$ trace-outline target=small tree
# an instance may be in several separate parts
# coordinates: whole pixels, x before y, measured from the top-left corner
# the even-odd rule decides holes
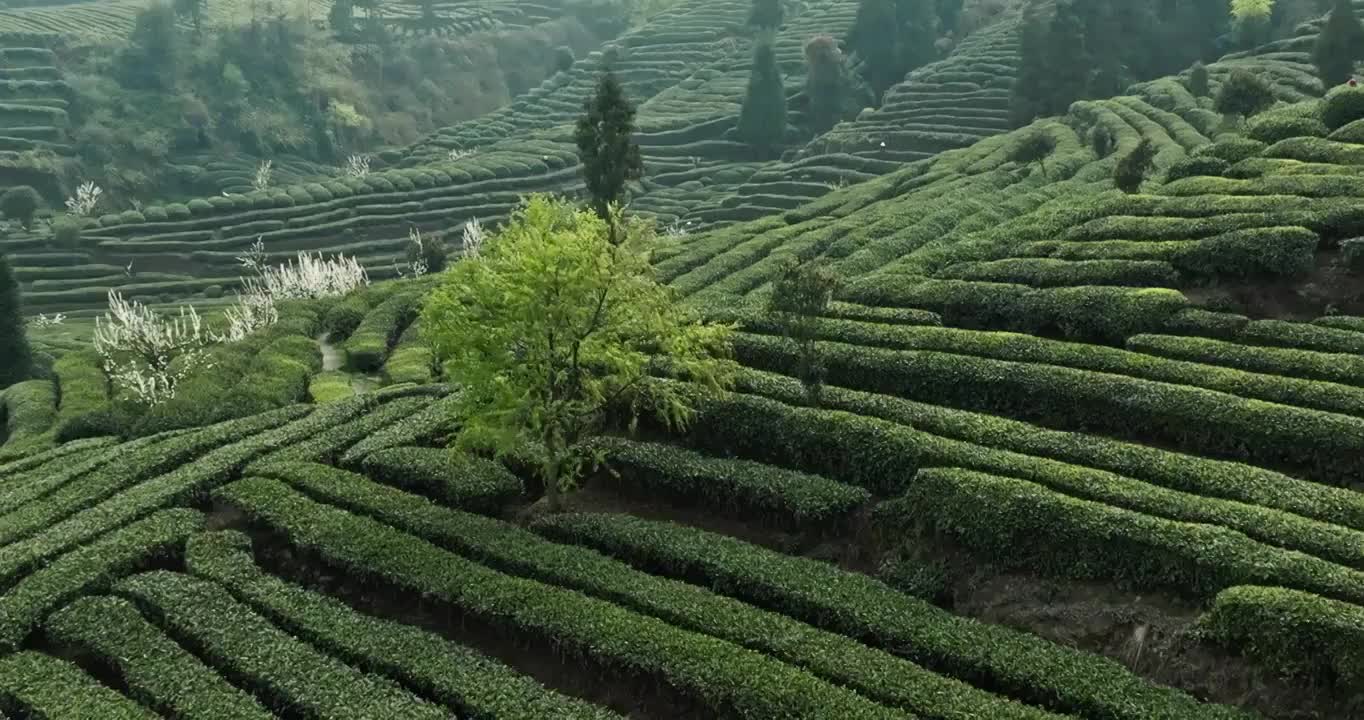
[[[753,0],[752,6],[748,20],[749,26],[764,29],[772,30],[781,26],[784,13],[781,0]]]
[[[1187,87],[1190,93],[1197,97],[1206,97],[1210,95],[1210,80],[1208,71],[1206,67],[1201,61],[1196,61],[1191,68]]]
[[[1122,192],[1130,194],[1138,192],[1142,184],[1152,168],[1156,152],[1153,144],[1147,139],[1143,139],[1136,147],[1120,159],[1115,170],[1114,178],[1115,184]]]
[[[51,225],[53,241],[57,247],[65,249],[75,249],[80,246],[82,237],[82,223],[77,217],[67,215],[55,219]]]
[[[29,186],[19,186],[8,189],[0,198],[0,211],[7,219],[19,221],[26,229],[30,226],[36,212],[41,204],[41,197],[35,189]]]
[[[1250,117],[1271,107],[1275,101],[1272,89],[1267,82],[1256,75],[1244,70],[1234,70],[1220,88],[1214,101],[1214,107],[1216,111],[1225,115],[1238,115]]]
[[[783,267],[774,285],[768,308],[781,327],[784,335],[796,345],[798,357],[797,375],[813,405],[819,403],[827,371],[817,349],[816,342],[819,326],[839,284],[839,276],[826,264],[816,260],[804,261],[792,260]]]
[[[630,222],[619,243],[612,241],[610,226],[621,217],[605,220],[562,201],[536,195],[514,214],[506,227],[488,242],[481,255],[455,264],[424,307],[421,323],[451,381],[462,389],[455,409],[461,428],[456,447],[490,448],[499,454],[528,453],[537,464],[551,510],[561,509],[563,491],[573,487],[586,461],[579,445],[604,430],[613,413],[632,423],[644,414],[672,427],[684,426],[694,414],[680,383],[649,383],[650,374],[666,364],[694,382],[717,389],[728,385],[734,366],[727,358],[730,327],[697,323],[653,277],[647,253],[652,234],[643,223]]]
[[[1353,75],[1355,62],[1364,55],[1364,28],[1354,11],[1350,0],[1336,0],[1314,47],[1313,58],[1323,84],[1327,89],[1345,82]]]
[[[599,78],[594,95],[586,102],[584,114],[577,121],[575,136],[592,209],[603,219],[612,218],[611,205],[623,205],[627,181],[641,179],[643,172],[643,162],[639,146],[633,140],[635,110],[626,97],[623,89],[612,72],[608,71]]]
[[[5,255],[0,252],[0,389],[29,378],[32,370],[32,356],[26,336],[26,327],[22,311],[20,288]]]
[[[854,54],[859,61],[863,76],[879,98],[886,90],[904,77],[900,31],[895,0],[861,0],[845,43],[850,53]]]
[[[755,47],[753,66],[745,98],[738,121],[737,134],[740,139],[753,147],[766,152],[783,144],[787,127],[785,89],[771,40],[764,37]]]
[[[1055,139],[1042,129],[1036,129],[1027,133],[1010,156],[1010,160],[1025,164],[1038,163],[1044,176],[1046,175],[1045,159],[1055,150],[1056,144]]]

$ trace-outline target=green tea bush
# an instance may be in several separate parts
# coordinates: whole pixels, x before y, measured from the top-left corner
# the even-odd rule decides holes
[[[872,496],[865,489],[840,483],[823,477],[748,461],[709,457],[680,448],[660,444],[636,442],[620,438],[599,438],[588,445],[585,451],[602,460],[608,472],[629,490],[703,506],[716,511],[743,514],[786,528],[803,530],[835,527]]]
[[[1168,182],[1184,178],[1198,176],[1221,176],[1231,167],[1230,163],[1226,160],[1213,156],[1190,156],[1174,163],[1166,170],[1166,181]]]
[[[114,581],[153,561],[178,556],[187,537],[203,528],[204,515],[184,507],[157,512],[121,527],[93,542],[63,555],[15,583],[0,600],[0,614],[7,619],[0,631],[0,650],[11,652],[18,649],[27,635],[52,611],[81,595],[105,590]]]
[[[191,218],[192,213],[189,207],[183,204],[178,203],[174,203],[165,206],[164,210],[168,218],[173,221],[187,220]]]
[[[133,605],[122,599],[110,597],[83,597],[50,616],[44,625],[47,636],[60,645],[97,659],[102,666],[112,668],[134,698],[168,716],[202,720],[268,720],[275,717],[250,696],[232,685],[144,618]]]
[[[1216,526],[1174,521],[1061,494],[1024,480],[955,468],[934,468],[923,471],[904,497],[880,504],[875,512],[878,523],[891,530],[903,531],[910,518],[927,519],[931,529],[948,535],[968,549],[1004,567],[1025,567],[1036,572],[1080,579],[1124,580],[1143,586],[1165,587],[1196,597],[1208,597],[1235,584],[1267,584],[1294,587],[1358,602],[1364,595],[1364,573],[1298,553],[1257,542],[1240,533]]]
[[[1250,138],[1269,144],[1293,137],[1307,136],[1314,137],[1326,137],[1330,131],[1319,119],[1291,115],[1274,112],[1267,112],[1256,117],[1247,124],[1247,132]]]
[[[1191,155],[1197,157],[1209,156],[1222,159],[1230,163],[1236,163],[1251,157],[1255,157],[1268,146],[1264,143],[1253,139],[1237,136],[1221,138],[1214,142],[1194,150]]]
[[[1334,131],[1343,127],[1350,123],[1364,118],[1364,88],[1341,86],[1334,89],[1322,100],[1320,108],[1321,119],[1329,130]]]
[[[124,579],[114,586],[117,593],[132,600],[142,612],[166,627],[188,648],[274,706],[290,706],[315,716],[393,716],[416,719],[448,718],[448,711],[427,702],[399,686],[364,673],[325,654],[282,631],[238,601],[218,584],[167,571],[153,571]]]
[[[206,200],[197,198],[189,201],[187,206],[191,214],[195,216],[202,216],[212,214],[215,208]]]
[[[356,293],[334,302],[325,312],[322,319],[322,328],[332,342],[338,342],[350,336],[363,321],[370,308],[369,300],[364,293]]]
[[[350,374],[339,370],[325,372],[315,375],[310,379],[308,391],[312,402],[316,404],[324,404],[355,396]]]
[[[0,709],[12,713],[17,717],[39,718],[84,717],[105,720],[156,720],[159,716],[87,674],[74,663],[34,651],[25,651],[0,658]]]
[[[535,531],[556,540],[591,547],[653,574],[688,580],[729,596],[880,646],[935,671],[969,679],[1009,697],[1062,713],[1115,720],[1154,720],[1171,717],[1244,719],[1250,716],[1236,709],[1202,704],[1185,693],[1149,683],[1112,660],[1052,643],[1027,633],[958,616],[900,592],[865,574],[845,571],[830,563],[788,555],[720,535],[680,525],[648,521],[624,515],[576,513],[544,518],[532,525]]]
[[[326,595],[312,592],[273,576],[256,565],[250,553],[250,540],[239,532],[218,532],[198,534],[188,542],[186,563],[193,574],[220,583],[279,626],[359,669],[394,678],[470,718],[506,718],[510,720],[537,720],[550,717],[565,720],[618,720],[616,713],[547,689],[536,681],[476,651],[407,624],[385,620],[359,612]]]
[[[523,491],[522,482],[499,462],[462,452],[439,448],[402,447],[377,451],[367,456],[361,463],[364,474],[381,482],[431,497],[446,505],[475,512],[494,514],[520,497]],[[259,473],[274,477],[268,468]]]
[[[1209,612],[1201,619],[1200,624],[1215,641],[1242,651],[1280,674],[1350,687],[1364,686],[1364,607],[1325,598],[1314,594],[1278,587],[1238,586],[1224,590],[1217,595]]]
[[[253,520],[276,529],[296,547],[318,555],[326,564],[406,593],[418,594],[510,632],[527,633],[600,665],[660,679],[714,713],[725,707],[751,718],[868,718],[907,717],[769,656],[707,634],[691,631],[557,585],[504,574],[383,524],[327,504],[312,502],[277,482],[257,478],[238,482],[219,490],[217,498],[246,512]],[[359,496],[329,482],[318,490],[344,492],[353,501],[388,501],[388,497],[371,491]],[[401,516],[429,528],[431,524],[408,503],[406,514],[382,513],[389,522]],[[511,559],[533,562],[537,553],[517,552]],[[779,694],[766,691],[774,686],[784,689]]]
[[[400,294],[389,298],[370,310],[345,343],[344,347],[351,368],[360,372],[375,372],[382,368],[390,350],[419,310],[419,298],[414,294]]]

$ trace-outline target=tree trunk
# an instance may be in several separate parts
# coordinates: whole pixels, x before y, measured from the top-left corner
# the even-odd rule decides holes
[[[550,512],[559,514],[563,509],[563,502],[559,484],[560,467],[557,460],[552,460],[546,464],[545,474],[545,492]]]

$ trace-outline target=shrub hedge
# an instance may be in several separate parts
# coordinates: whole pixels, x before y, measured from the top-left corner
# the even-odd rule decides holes
[[[1364,360],[1353,354],[1336,353],[1258,346],[1207,338],[1157,335],[1134,335],[1127,343],[1128,349],[1149,354],[1278,375],[1307,378],[1364,387]],[[1236,337],[1244,337],[1244,330]]]
[[[263,433],[233,442],[180,465],[170,472],[144,481],[93,507],[89,507],[25,540],[0,548],[0,579],[11,578],[42,563],[56,554],[89,541],[93,538],[129,523],[171,503],[196,499],[227,480],[251,461],[275,449],[299,443],[335,426],[351,421],[367,412],[377,402],[371,394],[325,406],[302,418]],[[289,412],[307,412],[307,408],[288,408]]]
[[[523,491],[522,482],[500,462],[453,450],[415,447],[398,447],[374,452],[366,456],[361,464],[364,474],[381,482],[424,495],[450,506],[480,513],[495,514],[520,497]],[[259,473],[271,475],[266,469],[259,469]]]
[[[1094,435],[1051,430],[1004,417],[971,412],[827,385],[821,395],[821,406],[883,419],[918,429],[926,461],[936,465],[964,465],[1011,475],[1015,470],[978,465],[994,456],[988,449],[1006,451],[1005,457],[1033,464],[1044,458],[1148,482],[1156,486],[1209,499],[1220,498],[1253,507],[1257,506],[1320,521],[1328,529],[1326,538],[1333,543],[1348,543],[1352,533],[1331,532],[1331,525],[1364,531],[1364,494],[1302,480],[1257,467],[1181,454],[1146,445],[1118,441]],[[796,379],[745,369],[737,379],[736,389],[795,405],[808,402],[808,396]],[[924,434],[960,441],[954,446]],[[1211,501],[1199,511],[1207,512],[1218,505]]]
[[[179,554],[187,537],[203,527],[204,515],[184,507],[160,511],[120,528],[89,544],[62,555],[8,589],[0,601],[0,652],[13,652],[19,648],[30,631],[37,627],[48,613],[78,596],[106,589],[110,583],[151,561]]]
[[[149,622],[127,601],[112,597],[83,597],[51,615],[43,625],[48,637],[58,645],[74,651],[113,671],[136,699],[166,716],[191,720],[270,720],[275,717],[248,694],[233,686]]]
[[[1182,692],[1150,684],[1111,660],[1055,644],[1026,633],[961,617],[902,593],[867,575],[845,571],[820,561],[786,555],[728,537],[678,525],[648,521],[623,515],[575,514],[542,518],[532,528],[555,540],[593,547],[650,573],[689,580],[725,594],[882,647],[931,669],[1054,711],[1103,720],[1175,718],[1248,718],[1249,714],[1230,708],[1202,704]]]
[[[133,601],[143,612],[167,629],[176,640],[234,682],[277,706],[294,708],[307,715],[359,718],[449,718],[449,712],[421,699],[390,680],[363,673],[319,651],[270,624],[215,583],[167,571],[154,571],[129,577],[115,584],[115,592]]]
[[[1157,439],[1196,453],[1306,470],[1318,481],[1348,483],[1364,460],[1364,419],[1250,399],[1222,392],[1089,370],[930,351],[896,351],[837,343],[817,344],[831,384],[963,408],[1016,417],[1051,427],[1102,431],[1144,442]],[[739,333],[735,339],[736,357],[746,365],[791,374],[799,359],[788,344],[778,339]]]
[[[719,716],[758,718],[904,718],[908,717],[772,658],[707,635],[694,633],[573,591],[497,572],[375,521],[303,498],[276,481],[249,479],[221,488],[216,496],[288,538],[290,543],[357,577],[381,582],[396,589],[426,596],[508,632],[525,633],[553,643],[560,652],[590,660],[628,676],[657,678]]]
[[[239,532],[202,533],[191,539],[186,550],[188,567],[194,575],[216,581],[282,628],[346,662],[368,672],[387,675],[452,708],[470,720],[540,720],[547,717],[568,720],[606,720],[620,717],[613,712],[547,689],[534,680],[475,651],[409,625],[380,619],[354,610],[343,603],[272,576],[258,567],[250,553],[250,540]]]
[[[421,499],[372,484],[337,470],[318,467],[311,477],[300,477],[296,484],[327,501],[372,516],[467,557],[507,572],[571,589],[671,623],[783,659],[837,683],[846,684],[876,700],[935,717],[978,717],[982,712],[994,717],[1052,717],[1046,713],[1009,703],[960,683],[939,677],[913,665],[840,636],[830,634],[680,582],[653,577],[591,551],[556,544],[510,524],[436,507]],[[257,492],[280,492],[283,488],[261,486]]]
[[[1242,583],[1284,585],[1358,602],[1364,598],[1364,573],[1308,555],[1260,543],[1239,532],[1217,526],[1169,520],[1063,494],[1026,480],[956,468],[931,468],[922,472],[904,497],[882,503],[876,510],[877,524],[903,532],[910,523],[923,521],[1000,566],[1018,567],[1066,577],[1128,581],[1143,586],[1165,587],[1196,597],[1208,597],[1225,588]]]
[[[419,394],[415,397],[375,398],[369,411],[361,418],[329,428],[304,441],[284,447],[266,455],[260,462],[300,461],[319,462],[332,462],[344,451],[359,440],[420,410],[430,403],[430,397]]]
[[[419,297],[414,294],[400,294],[389,298],[369,312],[343,345],[351,368],[360,372],[376,372],[382,368],[390,350],[419,310]]]
[[[117,449],[117,458],[100,464],[89,473],[78,477],[59,472],[35,484],[40,494],[25,492],[6,498],[5,507],[16,501],[25,501],[4,516],[5,522],[0,524],[0,544],[11,543],[40,532],[153,476],[172,471],[203,453],[212,451],[232,441],[234,437],[247,437],[279,427],[303,414],[294,408],[230,422],[190,433],[165,437],[143,444],[128,444]]]
[[[356,394],[352,384],[351,375],[345,371],[337,370],[316,374],[309,380],[308,395],[314,404],[323,404],[333,402],[354,396]]]
[[[699,396],[696,416],[688,427],[686,437],[689,443],[717,454],[725,454],[782,467],[797,469],[863,488],[879,495],[893,495],[903,491],[918,471],[921,437],[908,427],[845,412],[795,407],[756,396],[727,394]]]
[[[713,510],[754,517],[791,530],[812,530],[837,526],[872,496],[865,489],[841,483],[819,476],[748,461],[709,457],[680,448],[661,444],[637,442],[622,438],[606,437],[591,441],[584,450],[601,458],[613,477],[627,487],[639,489],[650,495],[661,495],[675,500],[701,505]]]
[[[1364,687],[1364,609],[1358,605],[1325,598],[1309,593],[1278,587],[1239,586],[1225,589],[1217,595],[1210,610],[1200,621],[1201,626],[1218,642],[1240,650],[1282,675],[1304,677],[1319,682],[1338,683],[1348,687]]]
[[[461,399],[456,395],[452,394],[436,400],[424,409],[395,422],[386,428],[376,431],[358,442],[343,454],[340,460],[341,466],[359,470],[361,461],[370,454],[377,451],[397,447],[433,444],[447,445],[440,440],[453,436],[458,431],[454,419],[455,406]]]
[[[72,461],[82,461],[117,443],[118,438],[106,436],[82,439],[64,443],[49,449],[33,453],[17,459],[0,464],[0,480],[7,484],[16,478],[28,473],[44,473],[68,466]],[[51,463],[52,467],[43,467]]]
[[[156,720],[160,717],[91,677],[73,663],[34,651],[25,651],[0,658],[0,710],[34,720],[62,720],[80,718],[97,718],[101,720]]]

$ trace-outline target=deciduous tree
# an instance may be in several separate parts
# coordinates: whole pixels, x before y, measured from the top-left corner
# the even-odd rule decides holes
[[[572,488],[587,461],[579,446],[604,430],[612,418],[633,422],[645,415],[671,426],[684,426],[694,414],[680,383],[649,383],[650,374],[664,365],[699,384],[719,389],[729,383],[735,365],[728,358],[730,327],[698,323],[652,275],[647,252],[653,233],[640,220],[627,223],[620,243],[611,241],[612,220],[622,224],[618,209],[611,221],[562,201],[536,195],[517,211],[502,232],[489,239],[479,256],[455,264],[424,307],[421,323],[451,381],[462,389],[455,409],[461,429],[455,444],[532,458],[539,470],[551,510],[561,508],[562,491]]]
[[[768,309],[782,327],[784,335],[796,345],[798,358],[797,375],[812,403],[818,404],[827,372],[816,345],[819,325],[840,282],[838,275],[824,262],[817,260],[792,261],[785,265],[775,282]]]
[[[1115,184],[1122,192],[1130,194],[1138,192],[1146,177],[1152,168],[1156,152],[1154,146],[1149,139],[1143,139],[1140,143],[1120,159],[1115,170],[1114,178]]]

